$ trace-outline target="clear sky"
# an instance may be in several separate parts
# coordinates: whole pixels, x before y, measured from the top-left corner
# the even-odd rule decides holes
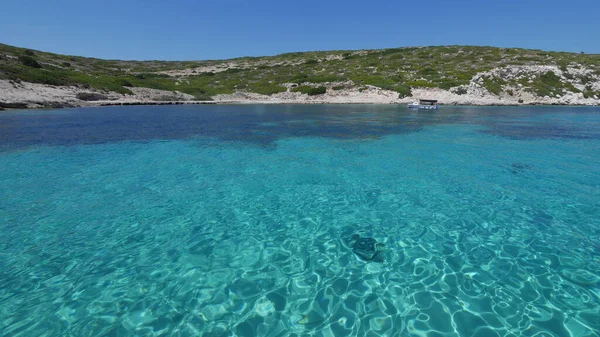
[[[245,56],[273,55],[286,52],[341,49],[364,49],[409,46],[444,45],[486,45],[504,47],[518,47],[560,51],[600,53],[600,0],[415,0],[411,1],[353,0],[338,1],[318,0],[129,0],[0,0],[0,43],[58,53],[112,59],[139,59],[184,60],[217,59]]]

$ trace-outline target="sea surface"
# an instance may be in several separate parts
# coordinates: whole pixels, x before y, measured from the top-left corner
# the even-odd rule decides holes
[[[600,336],[600,107],[442,107],[437,111],[412,111],[392,105],[224,105],[116,107],[0,112],[0,336],[286,336],[583,337]]]

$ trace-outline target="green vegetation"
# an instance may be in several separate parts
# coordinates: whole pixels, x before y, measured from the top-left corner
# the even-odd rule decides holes
[[[249,91],[261,94],[268,95],[286,91],[287,89],[284,87],[274,83],[265,81],[263,81],[259,82],[252,83],[247,87],[250,89]]]
[[[460,87],[454,91],[455,93],[459,95],[463,95],[467,94],[468,91],[467,88],[463,87]]]
[[[229,60],[209,61],[132,61],[106,60],[54,54],[13,47],[0,44],[0,79],[18,80],[60,86],[71,85],[126,94],[132,94],[130,87],[142,87],[187,93],[199,99],[206,99],[219,94],[229,94],[238,91],[258,93],[268,95],[286,91],[286,84],[293,83],[299,85],[293,91],[316,95],[326,92],[326,88],[337,90],[356,88],[364,88],[368,85],[398,92],[400,98],[410,96],[413,88],[440,88],[462,94],[467,93],[460,86],[469,84],[474,75],[498,67],[532,65],[555,65],[562,71],[564,79],[551,72],[518,79],[505,79],[484,75],[482,84],[489,92],[498,95],[520,85],[526,90],[541,96],[557,96],[567,91],[579,92],[573,84],[567,82],[565,78],[582,87],[597,81],[600,74],[600,55],[568,53],[508,48],[461,46],[418,47],[354,51],[330,51],[290,53],[267,57],[246,57]],[[568,69],[586,68],[591,71],[570,74]],[[584,96],[594,97],[599,94],[591,89],[583,91]]]
[[[502,92],[502,86],[506,84],[506,81],[503,80],[499,78],[493,78],[487,77],[483,79],[483,81],[484,85],[489,92],[498,95]]]
[[[553,97],[564,94],[565,90],[568,90],[572,92],[581,92],[571,84],[567,82],[563,82],[554,72],[549,71],[535,78],[529,90],[542,97],[546,96]]]
[[[584,98],[600,98],[600,91],[593,91],[591,87],[586,87],[585,91],[583,91],[583,94]]]
[[[300,86],[293,89],[291,90],[294,92],[298,92],[312,96],[318,95],[325,94],[327,89],[324,87],[316,87],[304,86]]]
[[[42,67],[33,57],[29,56],[19,56],[18,60],[24,65],[29,67],[38,68],[42,68]]]
[[[407,97],[412,95],[412,93],[411,88],[405,85],[401,86],[398,86],[395,91],[399,93],[399,98],[402,98]]]

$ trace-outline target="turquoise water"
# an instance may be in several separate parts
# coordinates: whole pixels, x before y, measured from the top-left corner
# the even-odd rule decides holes
[[[600,336],[600,108],[537,107],[533,108],[443,108],[436,112],[417,113],[393,106],[257,106],[127,107],[0,113],[0,336],[570,336]],[[352,235],[383,242],[382,262],[362,260],[352,249]]]

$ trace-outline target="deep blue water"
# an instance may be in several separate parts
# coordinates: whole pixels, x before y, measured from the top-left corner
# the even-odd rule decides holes
[[[0,115],[0,336],[537,336],[600,336],[600,108],[573,107],[443,107],[437,111],[414,112],[392,105],[224,105],[116,107],[8,112]],[[357,234],[365,245],[357,245]]]

